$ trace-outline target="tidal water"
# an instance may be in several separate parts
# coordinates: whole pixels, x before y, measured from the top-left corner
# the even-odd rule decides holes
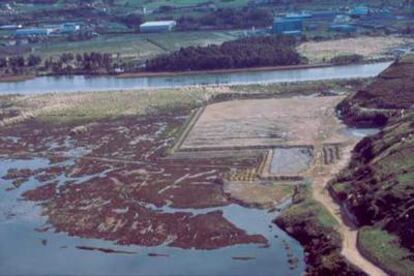
[[[192,212],[198,214],[221,209],[229,221],[250,234],[261,234],[268,239],[270,247],[262,248],[257,245],[241,245],[231,246],[215,250],[187,250],[165,246],[150,247],[136,246],[123,246],[117,245],[110,241],[72,237],[62,233],[55,233],[53,229],[46,232],[39,232],[34,229],[48,226],[46,218],[41,215],[41,207],[33,203],[21,200],[21,194],[25,191],[32,189],[40,184],[36,179],[30,178],[27,182],[22,184],[20,188],[8,191],[6,189],[12,187],[11,181],[0,179],[0,275],[288,275],[301,275],[305,269],[303,249],[300,244],[271,222],[279,213],[265,210],[247,208],[234,204],[225,207],[209,208],[199,210],[185,209],[186,212]],[[23,168],[36,169],[50,167],[49,160],[40,158],[35,158],[31,160],[20,160],[0,159],[0,178],[5,175],[10,168]],[[110,254],[94,251],[79,250],[75,246],[86,246],[134,252],[134,254]],[[288,243],[294,256],[300,260],[297,266],[294,270],[289,269],[287,253],[283,246],[283,240]],[[167,212],[183,211],[164,206],[160,211]],[[169,257],[150,257],[147,253],[165,254]],[[251,257],[256,259],[248,260],[234,260],[233,257]],[[61,175],[58,180],[62,183],[69,179]]]

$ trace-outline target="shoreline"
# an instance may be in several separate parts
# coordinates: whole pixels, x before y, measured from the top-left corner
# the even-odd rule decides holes
[[[28,80],[34,79],[38,77],[39,76],[33,75],[14,75],[10,76],[0,76],[0,83],[5,83],[22,82]]]
[[[274,71],[288,71],[306,69],[330,68],[353,65],[364,65],[392,61],[389,59],[379,59],[377,60],[368,60],[357,63],[343,64],[325,63],[303,64],[296,65],[274,66],[257,67],[241,68],[219,69],[207,70],[187,71],[167,72],[169,71],[161,72],[136,72],[116,74],[112,73],[86,73],[62,74],[40,73],[33,75],[24,75],[0,76],[0,83],[6,83],[21,82],[42,77],[55,77],[57,78],[64,77],[83,76],[87,78],[104,77],[112,77],[120,80],[124,79],[160,77],[192,76],[202,75],[206,74],[211,75],[242,73],[267,72]]]
[[[342,66],[329,63],[323,63],[321,64],[307,64],[295,65],[277,66],[257,67],[243,68],[221,69],[206,70],[188,71],[166,72],[145,72],[127,73],[123,73],[115,76],[116,78],[123,79],[144,77],[181,76],[191,75],[214,74],[230,73],[253,72],[280,71],[285,71],[301,69],[324,68],[329,67]]]

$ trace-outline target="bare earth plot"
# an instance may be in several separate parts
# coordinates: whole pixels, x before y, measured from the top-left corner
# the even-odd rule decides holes
[[[297,50],[304,56],[308,58],[313,63],[328,62],[332,57],[343,55],[358,54],[363,56],[367,59],[374,59],[386,57],[391,49],[402,47],[408,44],[413,45],[414,41],[413,39],[409,39],[391,36],[389,37],[366,37],[350,38],[317,42],[307,42],[300,45]]]
[[[325,142],[334,143],[339,143],[344,140],[337,133],[340,127],[336,123],[334,107],[342,97],[296,97],[298,98],[277,99],[241,100],[214,104],[207,106],[181,146],[180,150],[204,150],[220,148],[265,147],[305,145],[312,145],[320,135],[324,136]]]
[[[346,138],[340,135],[343,126],[335,116],[335,107],[342,97],[334,96],[330,97],[298,97],[282,99],[259,99],[237,100],[210,104],[196,112],[187,125],[176,145],[176,151],[170,158],[179,160],[184,158],[196,160],[202,158],[218,157],[222,158],[254,154],[262,158],[256,167],[232,169],[223,176],[225,185],[224,190],[231,197],[251,205],[271,206],[282,200],[282,195],[295,184],[304,181],[304,177],[313,164],[316,144],[323,143],[322,148],[325,164],[335,163],[340,157],[339,150],[340,145],[346,142]]]

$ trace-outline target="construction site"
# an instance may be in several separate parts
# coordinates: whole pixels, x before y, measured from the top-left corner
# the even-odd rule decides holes
[[[341,96],[310,96],[302,97],[263,99],[247,99],[228,101],[209,104],[200,108],[194,112],[184,127],[168,159],[193,160],[218,158],[243,157],[258,156],[257,166],[242,169],[232,168],[222,176],[225,191],[236,198],[248,204],[253,202],[267,206],[275,201],[270,198],[279,185],[293,185],[303,183],[306,179],[306,175],[314,164],[317,155],[323,159],[323,163],[328,166],[335,163],[341,158],[341,148],[348,143],[350,139],[342,135],[343,126],[339,121],[335,113],[335,106],[344,98]]]
[[[97,252],[131,252],[131,245],[137,253],[145,249],[149,256],[171,255],[171,264],[175,263],[173,256],[186,249],[197,260],[204,260],[204,250],[219,250],[231,262],[247,261],[246,265],[238,265],[240,275],[248,273],[249,263],[262,261],[270,264],[277,260],[286,271],[300,272],[303,268],[303,251],[298,244],[272,223],[284,204],[289,203],[298,186],[302,186],[322,177],[331,178],[331,170],[341,165],[346,158],[347,149],[355,143],[355,139],[344,134],[346,128],[337,117],[335,107],[345,96],[338,96],[342,90],[327,95],[310,87],[304,87],[302,94],[271,94],[212,89],[198,90],[193,93],[189,90],[140,93],[95,93],[16,97],[7,97],[0,142],[0,156],[7,156],[0,177],[6,188],[4,194],[12,203],[21,197],[27,202],[37,203],[48,223],[35,226],[46,240],[54,238],[53,232],[64,232],[70,237],[79,237],[84,239],[73,246],[79,250],[93,250]],[[5,205],[3,211],[6,220],[20,218],[13,205]],[[114,242],[95,248],[84,242],[90,238]],[[257,217],[256,212],[264,216],[258,229],[247,214]],[[60,235],[62,247],[75,242],[67,241],[66,235]],[[107,117],[108,112],[122,112],[129,115]],[[137,109],[138,104],[149,103],[153,108]],[[280,251],[280,242],[285,242],[287,253]],[[200,250],[197,256],[192,249]],[[274,266],[262,266],[270,269]]]

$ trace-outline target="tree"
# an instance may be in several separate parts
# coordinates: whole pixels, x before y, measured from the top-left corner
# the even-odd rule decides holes
[[[36,66],[40,64],[42,60],[41,59],[39,56],[31,55],[27,58],[27,65],[31,67]]]
[[[3,57],[0,57],[0,68],[4,68],[7,67],[7,59]]]
[[[10,66],[14,68],[23,67],[25,63],[24,57],[22,56],[14,56],[9,59],[9,62]]]

